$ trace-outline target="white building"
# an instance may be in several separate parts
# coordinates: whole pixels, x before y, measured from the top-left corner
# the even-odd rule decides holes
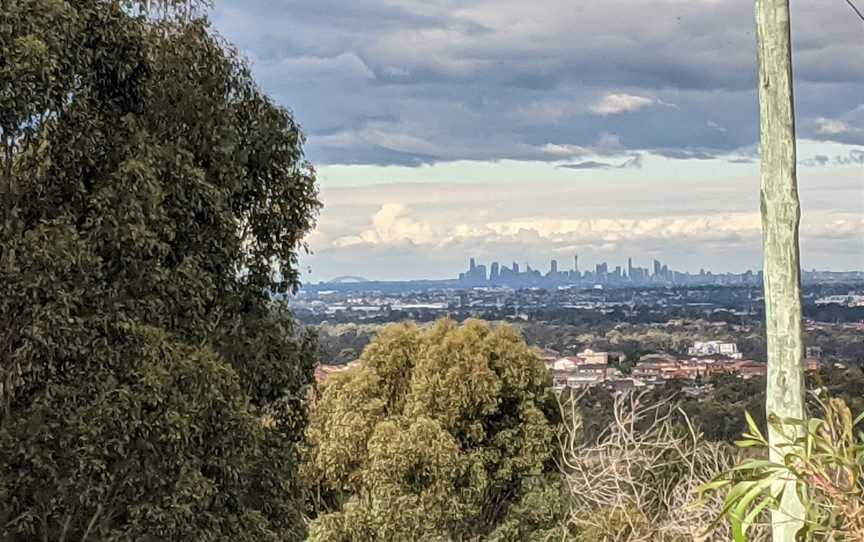
[[[707,341],[705,342],[695,342],[693,346],[688,349],[688,355],[693,356],[708,356],[717,355],[726,356],[735,359],[741,359],[743,356],[738,350],[736,343],[716,341]]]
[[[572,371],[576,369],[576,367],[585,363],[583,359],[576,357],[562,357],[555,361],[552,369],[556,371]]]

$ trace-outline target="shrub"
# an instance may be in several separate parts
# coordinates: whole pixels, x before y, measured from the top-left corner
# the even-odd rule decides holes
[[[512,328],[505,326],[493,328],[478,321],[468,321],[462,327],[443,319],[426,331],[408,324],[385,327],[363,352],[359,366],[328,381],[309,423],[305,471],[313,493],[314,518],[309,529],[311,541],[461,540],[489,536],[498,541],[529,539],[535,530],[553,529],[564,511],[553,502],[536,511],[531,507],[560,488],[553,459],[557,410],[549,391],[550,379],[541,361]]]

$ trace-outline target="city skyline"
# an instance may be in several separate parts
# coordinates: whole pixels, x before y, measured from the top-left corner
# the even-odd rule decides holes
[[[593,268],[580,269],[578,254],[574,254],[572,259],[573,267],[568,269],[559,268],[559,260],[553,257],[549,262],[548,271],[534,268],[527,261],[524,268],[515,260],[508,266],[493,260],[488,269],[484,263],[478,264],[474,257],[470,257],[468,269],[458,274],[457,285],[468,287],[487,286],[505,286],[516,287],[535,286],[544,287],[567,286],[632,286],[685,284],[757,284],[761,282],[761,271],[747,270],[741,273],[727,273],[717,274],[703,268],[697,273],[692,273],[676,270],[658,259],[653,259],[649,267],[633,266],[633,258],[628,256],[626,266],[618,265],[611,266],[606,261],[594,263]]]
[[[697,270],[678,269],[659,258],[650,258],[648,266],[641,266],[642,259],[630,256],[614,258],[609,261],[589,262],[586,267],[578,254],[572,254],[570,267],[563,266],[560,258],[550,257],[545,265],[535,266],[529,261],[519,261],[481,260],[472,256],[467,256],[467,268],[453,275],[420,278],[382,279],[352,274],[341,275],[320,281],[306,281],[307,285],[338,283],[368,282],[399,283],[426,282],[448,284],[459,287],[491,286],[536,286],[579,285],[583,286],[602,285],[615,286],[665,284],[746,284],[761,285],[762,273],[760,268],[720,272],[702,266]],[[810,268],[802,267],[802,276],[805,281],[830,275],[834,277],[845,276],[854,281],[864,280],[864,269],[834,270],[814,267]],[[616,265],[620,259],[626,262],[622,265]]]

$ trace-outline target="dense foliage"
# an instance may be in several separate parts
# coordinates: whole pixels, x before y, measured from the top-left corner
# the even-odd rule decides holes
[[[557,407],[548,392],[549,378],[541,361],[512,328],[505,326],[493,328],[476,320],[460,326],[444,319],[425,331],[413,325],[395,325],[384,329],[363,352],[359,367],[337,376],[325,386],[310,421],[307,475],[316,492],[317,517],[310,526],[310,540],[333,541],[462,540],[478,537],[503,541],[541,539],[555,530],[566,509],[559,498],[561,487],[554,463]]]
[[[658,324],[645,325],[619,321],[611,321],[600,324],[564,324],[552,322],[533,321],[514,324],[523,334],[527,343],[561,355],[574,355],[587,348],[597,351],[618,351],[625,354],[627,361],[621,364],[622,369],[628,370],[638,362],[640,356],[653,353],[665,353],[686,357],[689,348],[697,341],[714,340],[736,343],[745,358],[761,361],[766,360],[766,343],[764,326],[760,323],[741,325],[701,320],[673,320]],[[820,351],[822,360],[829,364],[838,363],[855,366],[864,366],[864,342],[859,331],[854,326],[832,323],[820,323],[807,329],[805,335],[806,345]],[[325,323],[317,326],[321,344],[321,358],[324,363],[339,364],[355,360],[374,333],[383,324],[367,323]]]
[[[275,431],[264,428],[250,409],[236,372],[209,349],[176,344],[161,331],[134,328],[120,331],[90,353],[89,362],[70,365],[63,378],[55,378],[29,395],[27,408],[15,409],[0,438],[0,494],[3,498],[0,520],[4,526],[4,540],[31,540],[44,534],[49,540],[75,539],[118,540],[197,540],[224,539],[248,541],[275,540],[301,536],[299,511],[285,496],[299,493],[291,478],[270,478],[291,474],[278,462],[291,460],[291,451]]]
[[[102,0],[4,0],[0,21],[0,122],[2,201],[0,221],[0,400],[0,540],[128,539],[255,540],[301,538],[295,453],[305,422],[305,387],[310,382],[315,346],[285,310],[271,306],[269,294],[298,287],[297,255],[319,209],[314,172],[302,157],[303,136],[289,113],[262,95],[240,58],[183,5],[161,1],[158,17],[139,3]]]

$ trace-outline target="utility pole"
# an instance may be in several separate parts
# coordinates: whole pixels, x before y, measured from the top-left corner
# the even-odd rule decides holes
[[[758,53],[758,73],[760,116],[761,171],[761,209],[763,236],[763,270],[768,361],[766,399],[766,412],[769,417],[804,419],[803,338],[799,244],[800,207],[797,187],[794,107],[789,0],[755,0]],[[795,489],[795,480],[790,479],[778,482],[771,492],[780,496],[780,507],[771,514],[773,542],[795,542],[795,533],[803,527],[804,509]],[[797,433],[796,426],[784,425],[782,433],[769,426],[770,460],[781,463],[791,441]]]

